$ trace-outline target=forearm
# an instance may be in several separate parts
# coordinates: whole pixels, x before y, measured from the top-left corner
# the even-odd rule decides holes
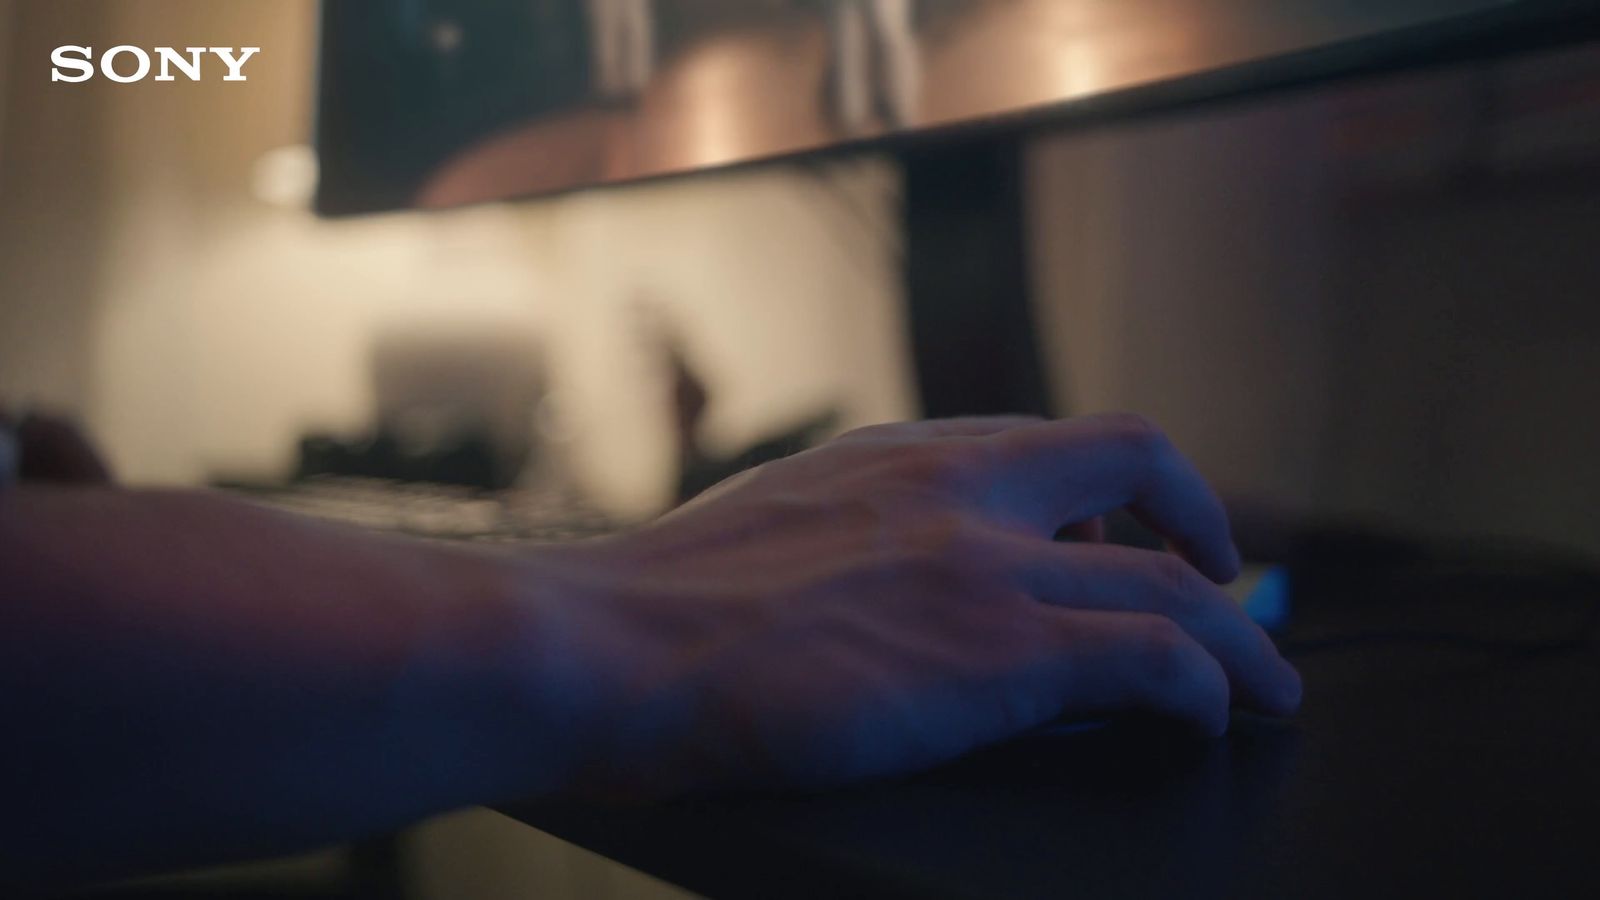
[[[1159,430],[1140,417],[1106,416],[1060,423],[1020,418],[870,427],[791,460],[768,464],[678,510],[665,525],[575,546],[496,555],[337,530],[203,495],[48,489],[0,491],[0,714],[12,740],[0,744],[0,778],[10,834],[0,834],[0,867],[135,862],[141,867],[265,853],[357,836],[461,805],[537,796],[652,798],[708,789],[825,786],[926,768],[1050,722],[1132,710],[1172,717],[1210,735],[1226,730],[1232,705],[1289,716],[1300,704],[1300,677],[1217,584],[1236,576],[1239,562],[1223,504]],[[1178,555],[1101,544],[1092,539],[1100,517],[1123,506],[1168,540]],[[1056,542],[1064,525],[1090,534],[1088,541]]]
[[[0,869],[40,873],[158,867],[299,849],[398,826],[435,811],[552,790],[566,777],[568,756],[559,704],[542,702],[535,688],[561,682],[537,668],[542,618],[525,563],[452,548],[390,540],[267,512],[212,495],[20,487],[0,499],[0,712],[9,732],[0,784],[8,806]]]

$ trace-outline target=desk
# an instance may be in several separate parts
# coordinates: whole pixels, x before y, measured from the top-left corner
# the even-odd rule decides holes
[[[1593,578],[1441,571],[1403,566],[1356,574],[1300,574],[1295,623],[1286,637],[1308,683],[1304,714],[1290,723],[1239,716],[1229,737],[1207,742],[1134,723],[1071,736],[1022,740],[918,777],[809,797],[727,799],[624,812],[540,806],[507,809],[506,814],[608,857],[711,897],[1339,897],[1600,896],[1600,855],[1588,833],[1600,811],[1600,658],[1592,628],[1600,590]]]

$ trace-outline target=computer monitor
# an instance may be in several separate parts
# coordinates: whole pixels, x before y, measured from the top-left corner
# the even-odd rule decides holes
[[[1369,70],[1507,49],[1518,41],[1549,39],[1596,5],[1580,0],[739,0],[338,0],[324,3],[318,138],[322,177],[316,205],[323,214],[338,215],[517,198],[871,144],[902,146],[951,135],[1010,134],[1039,123],[1113,117]]]

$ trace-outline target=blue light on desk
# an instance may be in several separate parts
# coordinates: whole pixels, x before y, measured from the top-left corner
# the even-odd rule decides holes
[[[1250,618],[1269,632],[1279,631],[1287,627],[1291,609],[1291,587],[1288,569],[1281,567],[1275,567],[1265,571],[1243,600],[1243,609]]]

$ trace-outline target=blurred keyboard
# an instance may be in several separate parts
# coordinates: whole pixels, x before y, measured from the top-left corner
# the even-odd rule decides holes
[[[284,486],[224,485],[222,489],[262,506],[324,520],[427,539],[489,543],[547,543],[579,540],[616,531],[617,524],[573,494],[558,490],[516,489],[493,492],[449,486],[346,477],[319,477]]]

